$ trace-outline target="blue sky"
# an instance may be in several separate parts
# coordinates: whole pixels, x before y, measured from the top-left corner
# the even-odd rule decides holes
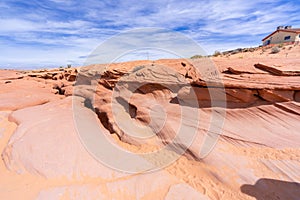
[[[216,49],[221,51],[241,47],[259,46],[262,38],[274,30],[279,25],[291,25],[295,27],[300,27],[300,5],[299,0],[293,1],[271,0],[258,1],[232,0],[223,1],[213,0],[192,1],[164,0],[141,1],[125,0],[34,0],[27,1],[21,0],[1,0],[0,5],[0,68],[54,67],[67,64],[80,65],[84,63],[87,56],[101,43],[115,35],[135,28],[156,27],[177,31],[194,40],[209,53],[213,53]]]

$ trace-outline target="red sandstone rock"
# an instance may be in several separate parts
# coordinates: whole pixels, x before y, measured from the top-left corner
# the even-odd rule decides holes
[[[19,199],[16,189],[27,199],[93,198],[131,199],[135,198],[162,199],[184,198],[193,199],[248,199],[252,196],[258,198],[291,197],[275,187],[279,180],[291,183],[300,181],[299,144],[300,82],[298,77],[287,74],[280,77],[255,68],[253,64],[262,63],[285,72],[298,71],[299,61],[298,56],[283,60],[281,52],[277,55],[256,55],[257,52],[250,52],[224,57],[215,57],[212,62],[207,59],[189,60],[180,59],[176,60],[140,61],[106,65],[94,65],[81,68],[79,78],[73,87],[75,76],[79,72],[75,69],[62,69],[27,71],[0,70],[0,110],[5,110],[0,113],[0,148],[2,155],[0,166],[0,196],[4,199]],[[151,152],[169,145],[168,151],[158,159],[151,157],[146,158],[160,167],[161,162],[185,150],[184,155],[162,170],[154,173],[128,175],[110,168],[97,161],[85,148],[78,137],[72,111],[72,97],[83,114],[80,119],[97,119],[98,126],[112,143],[128,151],[139,153]],[[204,159],[199,151],[205,146],[205,141],[213,139],[220,134],[219,139],[214,149]],[[258,192],[256,186],[264,182],[263,177],[269,178],[266,190],[271,193]],[[200,71],[193,66],[205,66],[216,63],[216,71],[204,68]],[[213,119],[212,115],[221,116],[226,111],[225,121]],[[218,76],[222,78],[224,89],[216,82]],[[192,135],[193,131],[197,132],[190,145],[188,140]],[[148,139],[136,138],[148,134],[153,134]],[[109,155],[111,159],[122,160],[113,155]],[[181,127],[184,134],[177,136]],[[221,73],[230,68],[229,73]],[[210,101],[215,99],[215,105]],[[283,187],[290,187],[285,183]],[[293,193],[295,189],[288,189]]]

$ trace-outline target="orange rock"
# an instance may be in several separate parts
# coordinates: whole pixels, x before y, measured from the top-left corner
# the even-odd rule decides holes
[[[258,90],[258,95],[265,100],[269,102],[281,102],[293,100],[293,97],[294,91],[284,90]]]

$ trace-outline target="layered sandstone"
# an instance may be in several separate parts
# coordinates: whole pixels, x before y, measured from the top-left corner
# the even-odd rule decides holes
[[[299,133],[300,107],[300,87],[298,50],[300,46],[294,46],[287,57],[283,52],[277,55],[269,55],[272,59],[256,51],[208,59],[168,59],[153,61],[140,61],[102,65],[93,65],[77,68],[28,71],[0,70],[0,147],[2,159],[0,167],[0,199],[20,199],[20,193],[24,199],[191,199],[297,199],[299,195],[300,169],[300,137]],[[101,160],[88,148],[81,135],[89,137],[89,127],[87,122],[86,133],[79,133],[78,120],[94,121],[100,132],[113,144],[124,150],[138,155],[146,162],[160,169],[153,172],[142,171],[133,173],[120,170],[125,163],[120,162],[120,168],[116,169]],[[142,155],[154,152],[167,146],[169,148],[157,157]],[[99,146],[98,150],[103,153],[110,153],[106,148]],[[119,159],[116,155],[109,155],[112,161]]]

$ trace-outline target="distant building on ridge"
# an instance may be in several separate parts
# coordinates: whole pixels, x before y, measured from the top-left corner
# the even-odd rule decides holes
[[[271,44],[290,43],[299,42],[300,40],[300,28],[292,28],[292,26],[278,26],[276,30],[272,33],[267,36],[263,39],[262,38],[263,46],[265,46]]]

